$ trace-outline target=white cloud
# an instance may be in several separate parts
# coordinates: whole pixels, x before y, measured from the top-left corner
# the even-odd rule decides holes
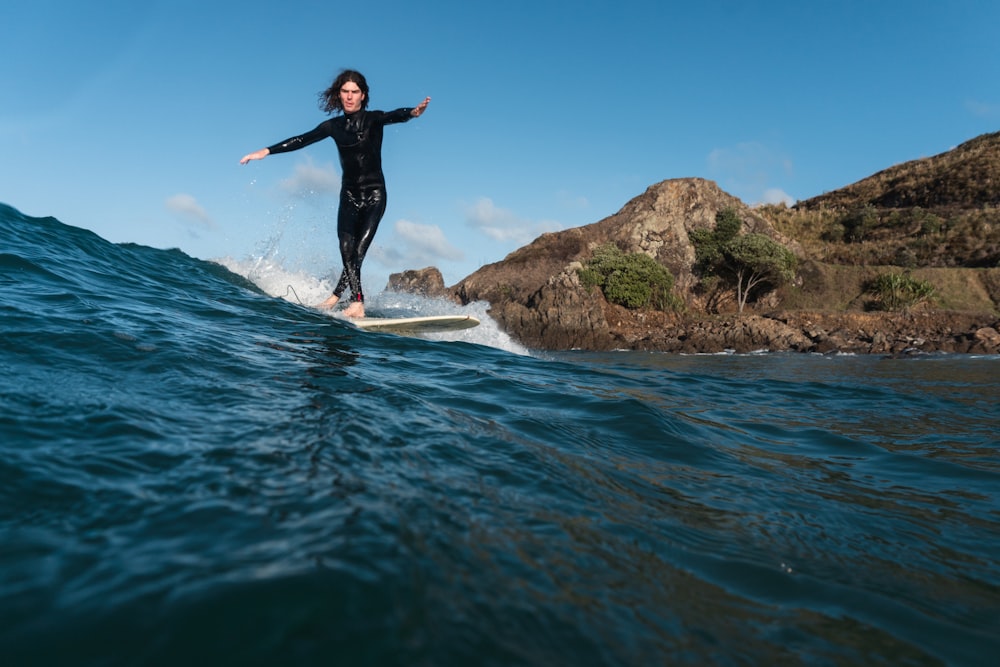
[[[401,219],[394,226],[393,230],[396,238],[372,248],[372,253],[381,264],[393,268],[410,268],[436,265],[442,261],[456,261],[464,259],[464,252],[448,241],[440,227],[433,225],[424,225]]]
[[[760,202],[775,203],[792,199],[787,194],[771,185],[776,179],[789,177],[794,169],[790,158],[775,151],[760,142],[742,142],[731,147],[715,149],[709,153],[707,160],[709,172],[724,190],[750,203]]]
[[[215,225],[205,210],[191,194],[180,193],[170,197],[165,201],[165,205],[168,210],[189,222],[193,222],[210,229]]]
[[[795,199],[779,188],[770,188],[764,191],[762,203],[769,204],[776,204],[783,203],[788,206],[791,206],[795,204]]]
[[[296,196],[303,196],[319,194],[339,194],[341,182],[340,176],[331,163],[319,167],[313,163],[312,159],[307,157],[305,161],[297,164],[291,177],[281,181],[280,187],[287,192]]]
[[[531,221],[520,217],[508,209],[497,207],[490,198],[482,197],[475,204],[466,207],[465,214],[467,223],[494,240],[504,242],[511,242],[521,245],[531,242],[541,234],[546,232],[557,231],[563,227],[558,223],[553,221]]]

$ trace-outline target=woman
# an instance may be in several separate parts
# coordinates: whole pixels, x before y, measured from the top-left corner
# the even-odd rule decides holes
[[[249,154],[241,158],[241,165],[273,154],[294,151],[329,137],[337,144],[342,169],[340,201],[338,215],[338,235],[343,267],[342,274],[331,296],[317,307],[328,309],[336,305],[345,289],[350,289],[353,299],[344,312],[347,317],[364,318],[364,299],[361,283],[361,266],[386,208],[386,187],[381,165],[381,149],[384,125],[403,122],[421,115],[429,104],[430,96],[414,108],[403,108],[388,112],[367,110],[369,88],[364,76],[357,71],[345,70],[338,75],[329,88],[320,94],[321,108],[328,113],[342,111],[343,115],[326,120],[311,131]]]

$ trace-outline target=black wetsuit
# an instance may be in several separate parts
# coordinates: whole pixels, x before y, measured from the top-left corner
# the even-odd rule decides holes
[[[384,125],[403,122],[410,120],[412,108],[403,108],[388,112],[363,110],[326,120],[311,131],[267,148],[271,154],[297,150],[328,137],[333,138],[337,145],[342,169],[341,191],[338,218],[338,236],[343,265],[343,272],[333,293],[339,298],[346,288],[350,288],[354,300],[364,302],[361,284],[361,266],[386,208],[387,196],[381,161],[381,151]]]

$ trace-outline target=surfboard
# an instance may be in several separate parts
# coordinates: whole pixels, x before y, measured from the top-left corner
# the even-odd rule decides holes
[[[441,315],[398,318],[364,318],[349,320],[355,327],[369,331],[376,331],[403,334],[415,334],[457,331],[477,326],[481,323],[477,318],[467,315]]]

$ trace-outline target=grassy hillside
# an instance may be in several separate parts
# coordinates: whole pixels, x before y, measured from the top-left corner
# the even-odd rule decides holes
[[[782,233],[799,241],[810,259],[838,265],[890,265],[911,269],[921,267],[1000,267],[1000,132],[980,136],[942,154],[897,165],[839,190],[797,203],[794,207],[766,206],[758,210]]]
[[[883,209],[891,209],[921,207],[925,209],[954,207],[961,209],[979,208],[986,205],[994,207],[1000,205],[1000,182],[996,181],[1000,173],[1000,132],[978,136],[949,151],[932,157],[915,160],[891,167],[847,187],[799,203],[796,207],[811,210],[826,208],[849,208],[864,202]]]
[[[784,309],[834,312],[868,310],[869,295],[866,291],[867,284],[878,275],[900,269],[884,266],[852,266],[811,261],[806,261],[799,268],[800,284],[782,287],[781,305]],[[1000,268],[984,269],[958,268],[919,268],[911,271],[912,278],[928,282],[934,286],[935,292],[931,299],[922,305],[923,309],[986,313],[995,312],[1000,301]]]

